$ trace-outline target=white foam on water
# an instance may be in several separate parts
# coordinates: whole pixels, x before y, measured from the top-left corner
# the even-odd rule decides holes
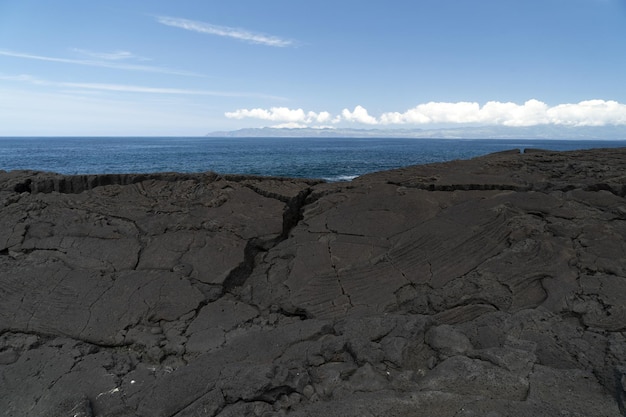
[[[329,177],[328,177],[321,178],[329,182],[333,182],[350,181],[358,177],[358,175],[337,175],[339,176]]]

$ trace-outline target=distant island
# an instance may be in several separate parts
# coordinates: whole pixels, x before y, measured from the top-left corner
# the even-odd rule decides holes
[[[432,129],[361,129],[339,128],[275,128],[271,127],[255,128],[249,128],[232,131],[220,131],[208,133],[206,137],[289,137],[362,138],[407,138],[450,139],[541,139],[600,140],[626,140],[626,126],[587,126],[581,127],[546,125],[518,127],[496,126],[465,127]]]

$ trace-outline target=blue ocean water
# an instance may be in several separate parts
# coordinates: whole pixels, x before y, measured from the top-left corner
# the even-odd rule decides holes
[[[418,164],[469,158],[503,150],[534,148],[557,150],[569,150],[602,147],[626,147],[626,141],[560,140],[433,139],[345,138],[221,138],[195,137],[77,137],[13,138],[0,138],[0,170],[30,169],[68,174],[175,172],[198,172],[211,171],[223,173],[316,178],[332,181],[347,180],[366,173]]]

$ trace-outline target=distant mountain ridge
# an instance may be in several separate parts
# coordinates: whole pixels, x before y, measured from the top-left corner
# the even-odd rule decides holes
[[[467,127],[432,129],[374,129],[326,128],[274,128],[270,127],[256,128],[249,128],[232,131],[220,131],[208,133],[206,137],[292,137],[361,138],[393,138],[468,139],[555,139],[588,140],[592,139],[605,140],[626,140],[626,126],[589,126],[581,127],[542,125],[540,126],[517,127],[495,126]]]

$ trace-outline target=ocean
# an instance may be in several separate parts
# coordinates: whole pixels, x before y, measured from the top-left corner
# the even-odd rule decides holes
[[[0,137],[0,170],[29,170],[48,171],[66,174],[179,172],[199,172],[212,171],[225,174],[244,174],[309,178],[320,178],[329,181],[349,180],[363,174],[411,165],[470,158],[504,150],[534,148],[556,150],[570,150],[603,147],[626,147],[626,141],[562,140],[431,139],[349,138],[230,138],[196,137],[18,137]]]

